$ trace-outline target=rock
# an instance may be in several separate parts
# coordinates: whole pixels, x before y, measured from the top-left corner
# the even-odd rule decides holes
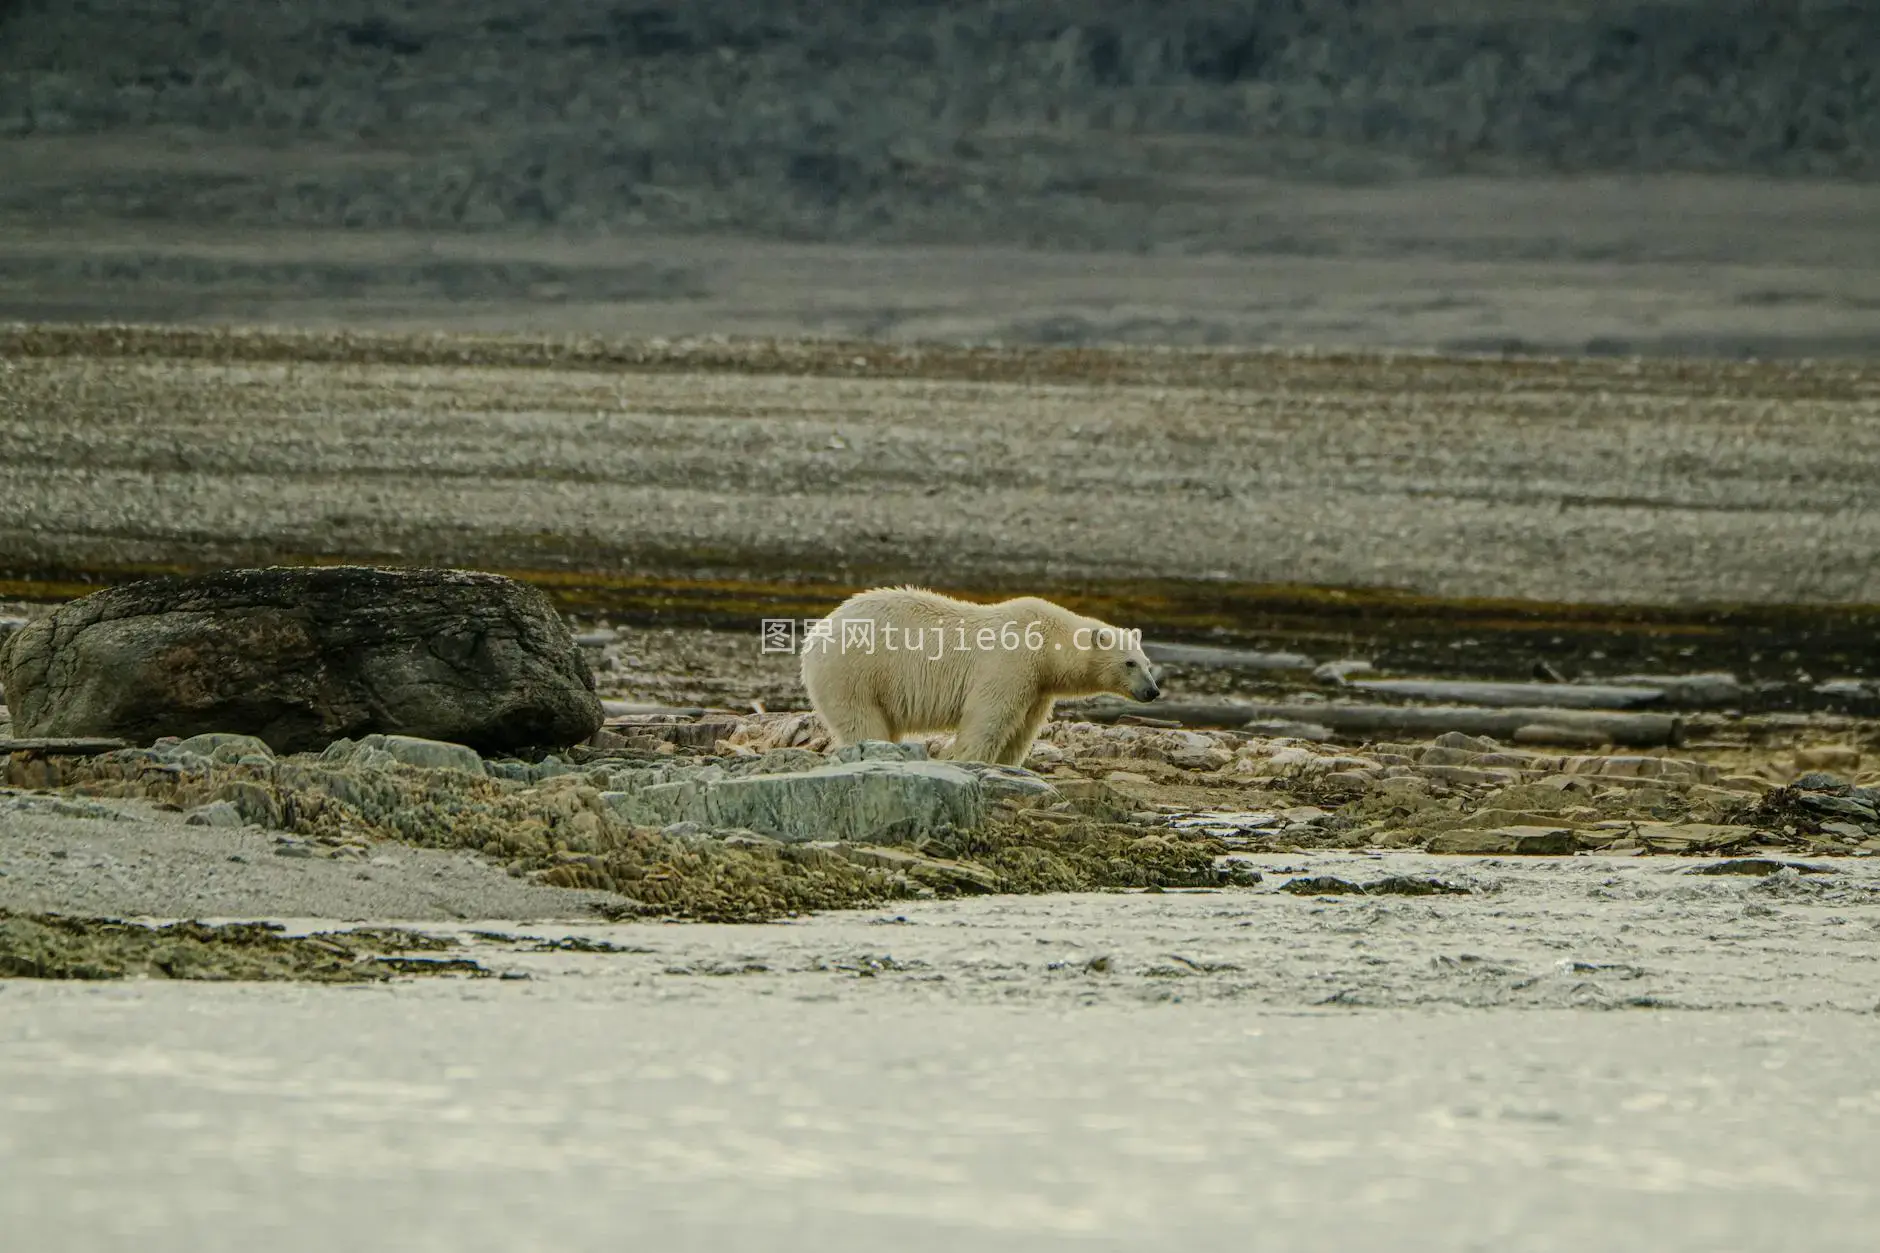
[[[261,784],[246,780],[231,780],[221,785],[215,800],[228,804],[237,811],[243,825],[249,824],[272,828],[280,828],[283,816],[279,801]]]
[[[1506,826],[1481,830],[1458,830],[1441,833],[1430,840],[1428,850],[1433,853],[1490,855],[1499,854],[1538,855],[1567,855],[1578,850],[1579,840],[1571,828],[1544,826]]]
[[[729,745],[750,747],[761,754],[777,748],[793,747],[818,750],[828,746],[831,737],[818,716],[811,712],[766,714],[740,719],[738,727],[728,738]]]
[[[870,846],[862,847],[844,845],[838,851],[848,860],[858,865],[898,871],[918,880],[941,884],[959,891],[977,894],[996,893],[1001,883],[996,874],[984,867],[971,863],[926,857],[904,850]]]
[[[648,739],[680,747],[710,752],[720,741],[729,737],[738,729],[739,723],[734,719],[721,717],[694,721],[650,723],[617,723],[610,729],[617,734]]]
[[[1315,876],[1290,879],[1279,886],[1278,891],[1296,895],[1322,895],[1363,894],[1363,889],[1356,883],[1332,876]]]
[[[189,811],[184,820],[186,825],[219,828],[238,828],[246,825],[241,810],[229,800],[218,800],[197,807]]]
[[[1853,796],[1836,795],[1819,792],[1803,792],[1796,798],[1801,805],[1814,812],[1865,823],[1870,823],[1880,820],[1880,815],[1875,806]]]
[[[1267,832],[1288,824],[1280,815],[1268,812],[1201,811],[1168,815],[1163,820],[1163,825],[1179,830],[1199,831],[1219,837],[1233,836]]]
[[[745,828],[788,842],[836,840],[864,844],[904,843],[948,828],[969,829],[985,821],[992,800],[980,777],[962,764],[929,761],[862,761],[826,765],[808,771],[704,778],[696,775],[633,789],[601,793],[600,799],[620,818],[637,824],[658,825],[689,821],[708,829]]]
[[[1420,772],[1429,778],[1460,787],[1487,788],[1505,786],[1518,780],[1518,772],[1498,769],[1488,770],[1457,766],[1425,765],[1419,767]]]
[[[1321,682],[1337,684],[1346,682],[1351,675],[1374,673],[1375,667],[1371,661],[1355,659],[1341,659],[1322,663],[1312,670],[1313,678]]]
[[[18,735],[117,736],[145,743],[162,736],[234,731],[256,736],[278,753],[318,750],[336,739],[382,732],[456,742],[486,752],[573,745],[590,738],[603,721],[591,674],[562,619],[539,592],[501,576],[459,571],[328,567],[237,570],[196,577],[161,578],[110,588],[63,606],[0,641],[0,671]]]
[[[1852,773],[1858,770],[1861,762],[1861,752],[1857,749],[1844,746],[1822,746],[1798,750],[1792,755],[1795,768],[1804,772],[1821,771]]]
[[[1078,778],[1057,780],[1053,784],[1059,795],[1076,812],[1103,820],[1118,821],[1138,807],[1137,802],[1104,781]]]
[[[1516,744],[1531,744],[1570,747],[1595,747],[1607,742],[1606,734],[1595,728],[1577,728],[1546,723],[1531,723],[1517,727],[1511,734],[1511,741]]]
[[[1031,768],[1069,763],[1072,755],[1063,748],[1047,741],[1041,740],[1033,744],[1025,764]]]
[[[133,821],[132,816],[120,810],[82,798],[38,795],[0,796],[0,815],[15,813],[113,821]]]
[[[1741,806],[1747,798],[1743,792],[1709,784],[1692,784],[1685,794],[1693,806],[1708,806],[1720,812],[1734,809]]]
[[[858,743],[844,746],[834,751],[833,760],[839,763],[850,763],[862,761],[926,761],[930,757],[924,744],[881,741],[863,741]]]
[[[813,771],[732,779],[712,785],[704,794],[704,811],[710,826],[740,825],[786,840],[833,838],[859,843],[896,843],[932,833],[944,827],[970,828],[982,822],[989,797],[976,774],[952,763],[866,761],[838,764]]]
[[[1169,753],[1167,759],[1170,764],[1189,770],[1208,772],[1221,770],[1236,760],[1233,752],[1215,742],[1204,747],[1179,749]]]
[[[823,754],[800,748],[783,748],[771,750],[740,764],[737,773],[748,774],[771,774],[796,772],[818,768],[828,762]]]
[[[1004,802],[1026,806],[1055,803],[1063,796],[1054,785],[1031,771],[1019,767],[977,763],[960,763],[977,776],[990,803]]]
[[[358,741],[340,740],[327,747],[321,759],[330,764],[380,765],[395,762],[422,769],[449,769],[477,775],[488,773],[480,754],[466,745],[410,736],[373,734]],[[542,777],[572,771],[566,767],[557,771],[544,773]]]
[[[1487,806],[1459,819],[1458,828],[1482,829],[1547,827],[1570,825],[1551,813],[1542,813]]]
[[[580,772],[580,768],[555,757],[548,757],[540,762],[530,763],[515,761],[492,761],[484,763],[484,772],[491,777],[508,779],[529,784],[537,784],[552,778]]]
[[[1758,833],[1755,828],[1747,826],[1698,823],[1645,823],[1625,823],[1624,831],[1643,843],[1646,847],[1659,852],[1687,852],[1723,851],[1754,842]]]
[[[1713,863],[1688,869],[1687,874],[1716,876],[1731,875],[1766,876],[1788,868],[1800,874],[1828,874],[1833,872],[1829,869],[1797,862],[1788,862],[1763,858],[1742,858]]]
[[[1392,875],[1367,883],[1359,883],[1332,876],[1301,877],[1287,881],[1277,890],[1298,895],[1340,895],[1344,894],[1425,896],[1432,895],[1468,895],[1472,889],[1437,879],[1403,875]]]
[[[1336,734],[1331,728],[1315,723],[1274,719],[1249,721],[1240,729],[1265,738],[1285,738],[1321,742],[1332,740]]]
[[[246,757],[257,757],[270,762],[274,755],[267,744],[254,736],[221,732],[211,732],[190,737],[168,746],[173,751],[196,754],[212,761],[228,764],[237,762]]]

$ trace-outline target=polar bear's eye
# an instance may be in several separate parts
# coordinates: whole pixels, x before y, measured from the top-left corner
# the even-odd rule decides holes
[[[1125,661],[1126,668],[1137,668],[1137,663],[1132,659]]]

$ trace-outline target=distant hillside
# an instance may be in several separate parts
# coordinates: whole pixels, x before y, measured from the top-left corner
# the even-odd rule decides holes
[[[50,138],[200,134],[191,147],[223,158],[161,169],[136,159],[109,179],[0,181],[0,211],[311,224],[721,228],[795,238],[984,239],[1125,246],[1229,232],[1238,181],[1263,176],[1349,179],[1448,172],[1708,171],[1871,180],[1880,176],[1880,3],[1482,0],[697,0],[662,5],[632,0],[336,0],[260,5],[241,0],[0,0],[0,161],[36,159]]]

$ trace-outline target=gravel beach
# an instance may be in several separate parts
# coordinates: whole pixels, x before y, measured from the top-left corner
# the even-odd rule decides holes
[[[901,350],[865,345],[642,346],[493,337],[460,342],[421,336],[20,328],[0,335],[6,371],[0,397],[0,536],[14,577],[343,558],[616,576],[824,583],[935,581],[958,587],[1168,580],[1384,588],[1442,597],[1634,604],[1880,602],[1880,489],[1865,468],[1880,452],[1880,370],[1855,364],[1798,366],[1073,350]]]

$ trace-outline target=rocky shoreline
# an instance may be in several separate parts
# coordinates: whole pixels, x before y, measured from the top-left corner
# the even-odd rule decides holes
[[[278,856],[368,863],[381,843],[468,851],[524,881],[609,894],[588,903],[608,916],[755,922],[815,910],[984,893],[1230,886],[1258,881],[1243,855],[1326,849],[1415,850],[1466,855],[1715,855],[1768,871],[1791,857],[1870,856],[1880,848],[1880,778],[1857,747],[1817,746],[1735,767],[1678,755],[1537,752],[1453,733],[1424,744],[1375,743],[1351,747],[1279,737],[1061,721],[1049,725],[1024,771],[928,761],[925,743],[828,753],[813,715],[782,713],[732,719],[637,715],[612,720],[597,743],[532,761],[482,758],[467,748],[398,736],[339,742],[322,752],[277,756],[250,736],[207,736],[76,756],[12,744],[1,812],[268,831]]]
[[[563,621],[507,580],[335,568],[167,580],[104,592],[70,606],[2,605],[17,698],[34,703],[80,624],[103,618],[117,625],[85,647],[127,649],[112,670],[129,676],[159,657],[158,692],[188,693],[200,711],[168,715],[197,722],[218,707],[241,713],[278,742],[233,730],[137,741],[100,714],[86,740],[0,719],[0,751],[7,753],[0,820],[116,825],[131,839],[227,837],[286,861],[354,866],[368,880],[386,848],[464,856],[463,873],[566,896],[565,912],[590,917],[752,922],[901,901],[1005,893],[1247,888],[1262,881],[1256,863],[1275,854],[1336,850],[1492,857],[1702,856],[1745,873],[1778,873],[1795,858],[1870,857],[1880,848],[1880,722],[1843,713],[1743,711],[1746,689],[1726,676],[1660,677],[1654,687],[1377,678],[1367,663],[1189,645],[1152,646],[1171,699],[1153,706],[1063,701],[1022,769],[945,761],[946,735],[834,750],[815,715],[803,711],[793,661],[721,633]],[[187,678],[198,648],[174,632],[232,588],[247,602],[277,582],[313,579],[338,589],[390,578],[526,616],[534,667],[587,676],[563,680],[606,721],[573,747],[504,752],[412,734],[379,732],[307,743],[306,696],[277,681],[275,703],[217,704],[217,667]],[[478,669],[462,656],[446,676],[450,708],[498,707],[537,680],[510,660]],[[396,613],[371,608],[369,633],[404,694],[375,717],[441,707],[421,697]],[[0,859],[0,907],[57,907],[59,893],[16,857]],[[289,669],[331,645],[285,618],[266,634]],[[321,630],[364,640],[333,601]],[[1295,890],[1368,893],[1370,887],[1306,880]],[[113,698],[146,719],[133,683]],[[1639,703],[1670,702],[1677,714],[1625,712]],[[1514,727],[1497,738],[1441,725]],[[1431,705],[1467,693],[1476,703]],[[1554,708],[1514,707],[1548,697]]]

